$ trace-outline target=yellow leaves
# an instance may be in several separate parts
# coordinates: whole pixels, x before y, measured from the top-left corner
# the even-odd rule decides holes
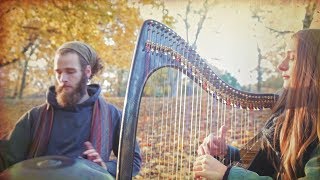
[[[170,16],[167,14],[162,17],[162,22],[168,26],[172,28],[175,22],[175,20],[173,16]]]
[[[57,1],[47,1],[44,3],[27,1],[10,3],[3,5],[5,9],[9,10],[7,16],[3,16],[1,32],[3,32],[0,37],[8,42],[5,46],[12,44],[19,46],[23,49],[21,41],[30,42],[30,33],[34,34],[37,38],[41,40],[40,45],[53,43],[52,47],[56,47],[66,41],[71,40],[80,40],[85,41],[97,49],[98,53],[109,56],[102,59],[110,59],[116,53],[127,56],[117,62],[113,61],[107,62],[113,64],[121,63],[115,66],[122,67],[128,67],[129,62],[123,59],[131,59],[131,53],[127,55],[128,47],[132,52],[134,46],[132,42],[127,39],[135,38],[133,32],[138,29],[137,21],[139,14],[137,9],[127,7],[126,1],[118,1],[113,4],[108,1]],[[121,26],[125,26],[125,33],[115,33],[113,39],[118,42],[117,44],[121,45],[132,44],[121,49],[117,48],[115,53],[115,48],[105,48],[104,39],[105,33],[99,30],[99,26],[104,26],[110,22],[116,22],[110,31],[113,31]],[[5,59],[10,59],[7,54],[1,53],[1,57]],[[53,49],[47,49],[47,54],[52,54]],[[20,43],[14,43],[18,37]],[[107,49],[110,53],[104,53]]]
[[[155,3],[154,2],[154,0],[140,0],[141,3],[146,5],[151,4]]]
[[[24,51],[29,50],[28,44],[33,44],[32,48],[36,48],[34,55],[35,59],[45,59],[49,65],[52,61],[56,48],[67,41],[77,40],[86,42],[96,49],[102,60],[104,65],[113,68],[115,72],[124,70],[128,71],[131,63],[138,31],[142,24],[138,7],[131,4],[124,0],[119,1],[107,0],[87,0],[83,1],[69,0],[39,1],[41,0],[13,0],[11,1],[1,1],[0,4],[0,67],[5,63],[13,62],[18,57],[21,61],[30,57],[24,55]],[[157,1],[145,1],[137,3],[148,4],[154,3]],[[32,74],[37,70],[31,67],[28,71]],[[107,44],[105,39],[109,39],[111,43]],[[98,77],[99,82],[104,77]],[[53,74],[49,71],[49,76]]]

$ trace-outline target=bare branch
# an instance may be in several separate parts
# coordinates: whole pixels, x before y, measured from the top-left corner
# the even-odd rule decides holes
[[[0,68],[13,63],[18,61],[21,59],[16,58],[14,59],[13,60],[2,63],[1,61],[0,65]],[[22,52],[23,54],[29,50],[29,48],[33,46],[33,42],[30,41],[23,49]]]
[[[192,45],[193,48],[196,49],[196,44],[201,30],[203,26],[203,24],[207,17],[208,9],[208,0],[206,0],[203,4],[203,13],[201,15],[200,19],[198,23],[198,26],[196,34],[195,39]]]
[[[188,3],[186,7],[185,18],[182,17],[182,15],[178,14],[182,19],[185,25],[186,31],[186,40],[188,44],[189,42],[189,34],[190,24],[188,22],[188,16],[190,12],[191,4],[191,0],[188,0]]]
[[[276,37],[282,36],[286,36],[285,35],[290,33],[294,33],[294,31],[285,30],[283,31],[272,28],[265,26],[265,27],[273,33],[276,33],[277,34]]]
[[[8,62],[2,63],[0,64],[0,68],[1,68],[7,65],[11,64],[20,60],[21,59],[16,58]]]

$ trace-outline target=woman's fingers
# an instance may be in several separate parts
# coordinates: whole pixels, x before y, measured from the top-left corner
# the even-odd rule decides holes
[[[221,140],[224,141],[225,141],[225,137],[226,133],[228,130],[229,129],[228,126],[224,125],[222,125],[219,130],[219,133],[218,131]]]
[[[212,157],[210,155],[206,154],[205,155],[199,156],[196,158],[196,162],[201,162],[202,164],[202,161],[209,157]]]
[[[199,156],[207,154],[211,155],[209,154],[215,155],[210,152],[215,152],[215,149],[210,148],[209,144],[204,143],[202,144],[198,147],[198,148],[197,152]]]
[[[193,171],[200,171],[202,169],[201,166],[197,165],[194,165],[193,167]]]
[[[204,171],[194,171],[194,175],[196,178],[197,179],[203,179],[204,176],[205,178],[207,173]]]
[[[207,166],[206,168],[207,164],[205,162],[207,155],[203,155],[205,156],[202,156],[198,158],[197,159],[194,163],[193,168],[194,175],[195,179],[202,179],[202,177],[205,177]]]
[[[194,163],[193,169],[195,178],[202,177],[200,178],[205,178],[209,180],[212,179],[222,179],[223,176],[227,168],[226,166],[222,164],[217,160],[213,157],[209,155],[204,155],[196,158],[196,160]]]
[[[194,167],[198,166],[202,164],[201,161],[196,160],[193,164],[193,168]]]
[[[205,168],[205,164],[204,164],[200,161],[196,161],[193,165],[193,171],[196,172],[203,171]]]
[[[199,154],[200,156],[205,154],[202,143],[198,148],[197,152],[198,156]]]

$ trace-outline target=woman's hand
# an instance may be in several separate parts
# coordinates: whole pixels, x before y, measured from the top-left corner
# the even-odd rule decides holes
[[[205,178],[209,180],[223,179],[223,177],[227,169],[227,167],[210,155],[206,154],[207,155],[200,156],[196,158],[196,160],[193,165],[193,169],[195,177],[196,178]]]
[[[100,156],[100,154],[96,151],[91,143],[92,142],[86,141],[84,144],[87,150],[83,152],[83,155],[85,155],[87,159],[91,161],[96,163],[105,169],[107,169],[107,166],[106,165]]]
[[[228,128],[225,126],[221,126],[218,136],[214,136],[212,133],[204,139],[203,143],[199,146],[197,151],[198,155],[202,155],[207,154],[214,156],[225,156],[227,153],[227,146],[225,138],[225,134],[226,134]]]

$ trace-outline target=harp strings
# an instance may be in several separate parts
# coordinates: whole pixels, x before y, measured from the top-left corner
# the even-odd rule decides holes
[[[164,179],[168,178],[175,179],[192,179],[192,165],[197,155],[197,149],[205,137],[212,133],[216,136],[219,136],[219,130],[222,125],[227,125],[229,129],[226,135],[228,144],[238,147],[251,148],[244,146],[254,135],[258,128],[258,124],[253,111],[228,105],[213,93],[206,91],[192,80],[191,80],[182,72],[169,67],[160,70],[150,77],[145,89],[145,94],[141,104],[145,104],[147,111],[144,109],[140,109],[138,129],[138,136],[144,146],[143,140],[148,145],[142,147],[142,153],[144,157],[143,167],[144,177],[151,179]],[[169,81],[175,79],[174,83]],[[167,79],[162,78],[167,75]]]
[[[251,127],[258,125],[254,120],[254,115],[250,115],[250,111],[246,109],[241,109],[237,106],[231,105],[206,84],[206,79],[200,75],[195,77],[195,71],[188,72],[187,63],[181,60],[181,66],[177,68],[173,64],[154,72],[147,80],[141,101],[139,118],[138,122],[137,138],[141,147],[143,159],[142,171],[135,179],[193,179],[192,170],[192,165],[197,155],[197,149],[205,137],[212,133],[216,136],[219,136],[219,130],[221,126],[225,125],[229,127],[227,138],[228,143],[237,147],[242,147],[257,131],[259,127]],[[178,52],[184,57],[191,60],[196,60],[198,57],[192,54],[190,50],[183,44],[178,44],[169,39],[166,34],[154,30],[150,30],[148,36],[150,41],[159,42],[165,46],[172,47],[174,51]],[[172,61],[176,57],[166,53],[160,54],[158,49],[162,47],[151,49],[149,53],[146,53],[146,62]],[[198,65],[198,71],[205,71],[199,63]],[[193,74],[191,79],[184,74]],[[146,72],[150,68],[147,65]],[[253,134],[249,132],[253,128]]]

